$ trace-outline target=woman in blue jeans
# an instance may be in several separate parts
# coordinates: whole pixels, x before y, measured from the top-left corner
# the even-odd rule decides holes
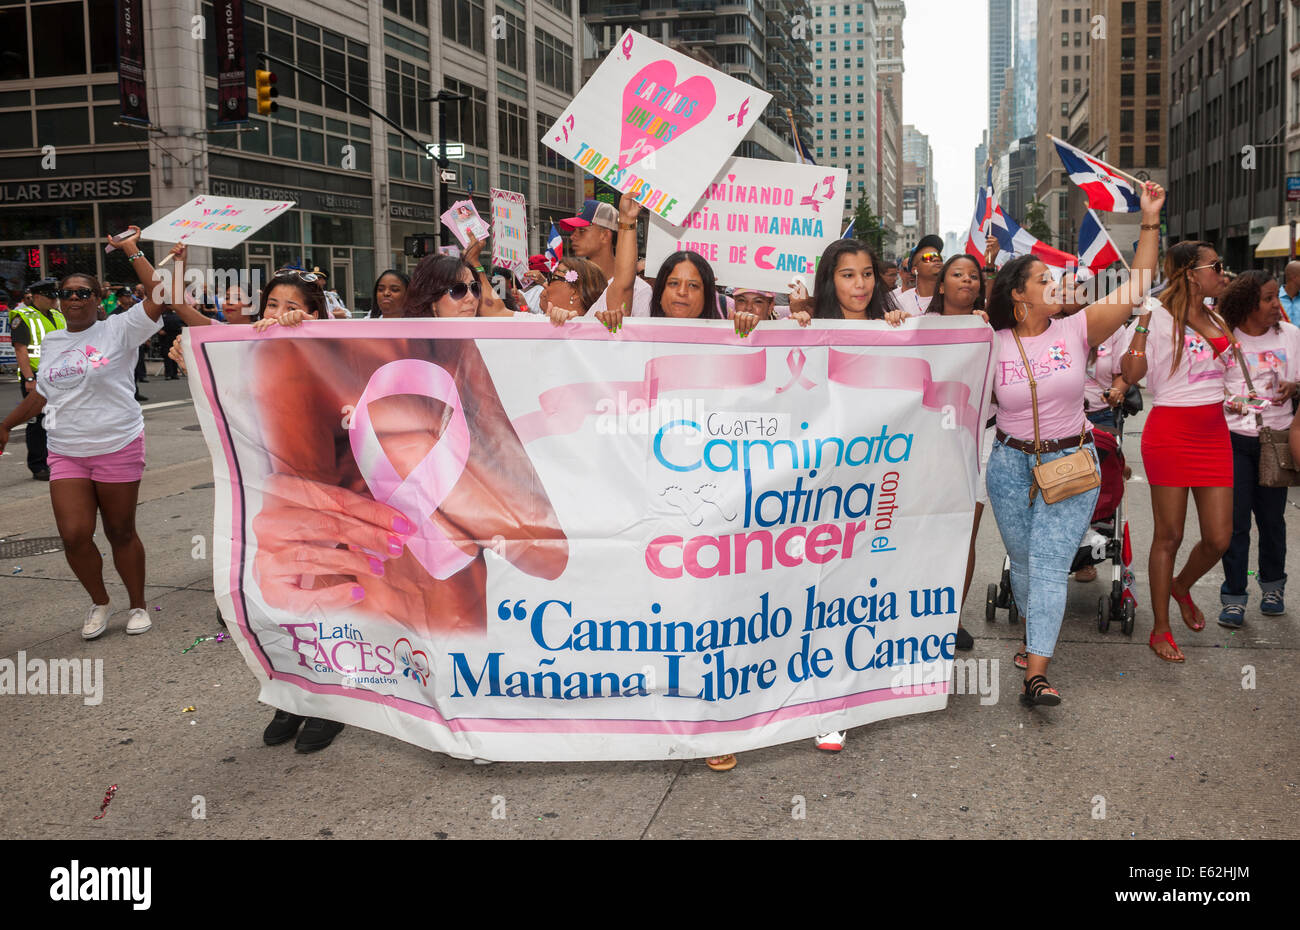
[[[1129,280],[1103,299],[1064,319],[1052,319],[1060,310],[1058,290],[1048,266],[1031,254],[1008,261],[994,282],[986,312],[996,333],[994,393],[998,404],[996,440],[987,471],[987,487],[991,506],[1010,559],[1013,596],[1026,621],[1026,649],[1016,655],[1016,665],[1025,669],[1024,704],[1059,705],[1061,697],[1045,678],[1064,616],[1069,568],[1089,525],[1099,492],[1096,488],[1048,505],[1036,491],[1032,469],[1037,463],[1036,446],[1045,464],[1086,447],[1096,462],[1084,409],[1084,386],[1090,350],[1108,340],[1130,316],[1151,283],[1158,258],[1160,213],[1165,191],[1151,183],[1143,188],[1141,233]]]
[[[1217,623],[1229,629],[1243,628],[1248,597],[1247,575],[1252,514],[1259,533],[1258,579],[1262,595],[1259,611],[1267,617],[1284,614],[1286,542],[1285,511],[1288,490],[1259,485],[1260,426],[1283,432],[1293,425],[1292,403],[1300,376],[1300,329],[1283,320],[1278,281],[1262,271],[1249,271],[1236,278],[1220,299],[1219,308],[1240,349],[1242,359],[1230,358],[1225,378],[1225,391],[1230,395],[1226,407],[1233,457],[1233,529],[1230,544],[1222,559],[1225,579],[1221,587],[1222,610]],[[1243,361],[1250,373],[1251,385],[1259,402],[1252,409],[1232,400],[1250,394],[1241,365]]]

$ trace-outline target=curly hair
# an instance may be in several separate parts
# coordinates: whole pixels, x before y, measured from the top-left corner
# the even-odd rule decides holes
[[[1239,274],[1228,287],[1220,299],[1218,308],[1230,331],[1237,329],[1259,308],[1263,289],[1268,283],[1276,283],[1276,279],[1266,272],[1255,270]],[[1280,331],[1280,322],[1272,327],[1276,331]]]
[[[559,262],[557,267],[575,272],[578,280],[573,283],[584,311],[589,310],[599,299],[607,287],[607,281],[599,266],[588,260],[573,256],[567,256]]]

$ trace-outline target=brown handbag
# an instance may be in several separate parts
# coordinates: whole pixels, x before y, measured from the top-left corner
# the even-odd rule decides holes
[[[1258,484],[1262,487],[1280,488],[1300,486],[1300,472],[1291,453],[1289,441],[1289,430],[1277,430],[1264,426],[1260,412],[1255,412],[1255,421],[1259,433],[1260,449]],[[1238,343],[1233,341],[1232,346],[1237,362],[1243,373],[1250,397],[1257,397],[1249,369]]]
[[[1018,334],[1012,328],[1012,333],[1025,366],[1031,393],[1034,424],[1034,440],[1036,464],[1032,470],[1034,478],[1029,494],[1031,506],[1037,493],[1041,492],[1045,502],[1050,505],[1100,487],[1100,475],[1095,458],[1084,446],[1087,430],[1086,422],[1080,437],[1080,448],[1074,452],[1044,464],[1041,459],[1041,442],[1037,404],[1036,380],[1032,373],[1032,369]]]

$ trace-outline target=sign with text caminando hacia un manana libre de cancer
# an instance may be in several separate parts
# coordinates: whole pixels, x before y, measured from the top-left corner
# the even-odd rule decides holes
[[[492,220],[492,262],[494,266],[510,269],[518,279],[528,267],[528,233],[525,198],[522,194],[504,190],[490,189]]]
[[[992,332],[976,318],[911,319],[900,328],[861,322],[764,323],[742,340],[725,321],[629,320],[614,338],[595,324],[460,319],[306,323],[290,332],[251,333],[251,327],[189,327],[190,385],[216,474],[214,584],[233,637],[261,686],[261,699],[279,708],[365,727],[465,759],[540,760],[687,758],[748,750],[945,706],[978,473],[984,399],[990,395]],[[294,392],[263,389],[292,378]]]
[[[695,250],[708,260],[720,285],[752,287],[783,294],[794,276],[800,276],[811,293],[816,264],[825,248],[839,236],[848,173],[843,169],[734,157],[727,162],[679,227],[652,215],[647,240],[646,266],[651,275],[674,251]]]
[[[768,93],[700,63],[632,30],[627,31],[543,138],[544,144],[622,193],[632,192],[649,212],[678,225],[772,99]]]

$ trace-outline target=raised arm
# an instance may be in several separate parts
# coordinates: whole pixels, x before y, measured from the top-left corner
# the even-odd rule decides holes
[[[619,201],[619,233],[617,240],[614,276],[606,291],[606,307],[612,311],[632,307],[637,264],[637,247],[636,224],[642,206],[629,194],[625,193]]]
[[[1103,344],[1132,314],[1133,308],[1139,304],[1154,282],[1159,255],[1160,214],[1165,198],[1165,190],[1157,184],[1147,182],[1141,194],[1142,220],[1139,241],[1128,280],[1102,299],[1086,307],[1089,344],[1094,347]],[[1125,375],[1130,384],[1135,382]]]
[[[187,256],[187,245],[177,243],[169,252],[175,257],[171,278],[171,292],[167,306],[177,313],[184,324],[191,326],[213,325],[214,321],[200,312],[196,305],[191,305],[185,298],[185,260]]]
[[[464,252],[464,258],[473,270],[478,280],[481,290],[479,316],[510,316],[511,312],[502,301],[497,298],[490,276],[482,263],[481,254],[484,247],[484,242],[471,235]]]
[[[138,238],[141,231],[140,227],[132,225],[126,238],[116,239],[112,236],[105,237],[108,243],[123,250],[139,280],[145,287],[146,293],[144,308],[151,320],[159,320],[165,308],[164,304],[156,301],[154,295],[160,293],[163,283],[159,274],[145,256],[139,245]]]

